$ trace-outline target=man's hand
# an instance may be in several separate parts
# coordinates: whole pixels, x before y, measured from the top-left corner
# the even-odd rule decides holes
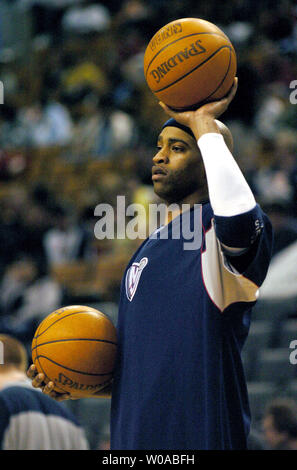
[[[40,388],[44,394],[49,396],[57,401],[63,401],[69,399],[77,399],[76,397],[72,397],[69,393],[59,393],[54,390],[54,382],[48,380],[43,373],[38,373],[36,366],[33,363],[29,368],[27,372],[27,376],[32,380],[32,386],[35,388]]]
[[[197,140],[204,134],[211,132],[220,133],[219,129],[215,121],[220,116],[225,112],[233,99],[236,93],[238,85],[238,78],[235,76],[233,85],[229,93],[223,98],[221,100],[208,103],[193,111],[178,112],[174,111],[162,102],[159,103],[160,105],[167,114],[181,124],[190,128],[193,132]]]
[[[38,373],[36,366],[32,364],[27,371],[27,375],[32,381],[32,386],[35,388],[40,388],[43,393],[60,402],[60,401],[69,400],[69,399],[74,400],[82,398],[111,398],[111,382],[106,385],[102,386],[100,390],[94,393],[87,396],[85,395],[81,397],[77,396],[73,396],[69,393],[59,393],[54,390],[54,382],[47,379],[43,373]]]

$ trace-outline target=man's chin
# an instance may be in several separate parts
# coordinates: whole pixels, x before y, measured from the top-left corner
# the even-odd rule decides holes
[[[167,204],[180,203],[187,198],[192,194],[198,190],[197,186],[191,185],[181,187],[180,185],[176,185],[175,187],[169,186],[156,181],[154,184],[154,191],[157,196]]]
[[[157,196],[161,199],[164,200],[166,200],[166,196],[168,192],[161,183],[156,181],[156,182],[153,183],[154,191]]]
[[[179,199],[179,195],[177,191],[172,189],[166,188],[156,181],[154,184],[154,191],[157,196],[162,200],[168,204],[170,204],[178,201]]]

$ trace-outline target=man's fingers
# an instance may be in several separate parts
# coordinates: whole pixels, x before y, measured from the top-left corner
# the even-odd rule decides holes
[[[61,401],[72,399],[75,399],[68,393],[64,393],[56,392],[56,391],[52,389],[47,393],[46,394],[55,400],[60,402]]]
[[[49,379],[42,373],[38,373],[38,371],[35,365],[33,364],[32,364],[27,371],[27,376],[32,380],[32,384],[35,388],[38,387],[42,386],[45,382],[46,385],[49,381]]]
[[[167,114],[171,117],[175,119],[181,119],[185,113],[181,111],[179,112],[175,111],[168,106],[164,103],[160,101],[159,104]]]
[[[168,106],[164,103],[160,101],[159,104],[162,108],[170,117],[174,119],[178,122],[186,126],[189,126],[192,111],[188,112],[189,111],[175,111],[173,110]]]
[[[166,104],[160,101],[159,104],[163,109],[166,113],[172,117],[174,117],[175,113],[175,112],[170,109]]]
[[[51,391],[52,392],[54,388],[54,383],[52,381],[48,381],[48,383],[44,386],[43,391],[46,394],[50,395]]]
[[[238,85],[238,79],[236,76],[234,79],[233,85],[230,91],[226,97],[228,103],[230,103],[233,99],[237,91]]]
[[[69,393],[64,393],[56,392],[54,389],[54,382],[52,381],[48,381],[48,382],[43,388],[43,393],[49,396],[57,401],[64,401],[64,400],[72,398]]]
[[[40,386],[44,381],[44,379],[45,377],[43,373],[39,373],[36,375],[35,376],[32,381],[33,386]]]
[[[54,382],[49,380],[43,373],[38,373],[36,366],[32,364],[27,371],[27,375],[32,381],[32,386],[35,388],[40,388],[44,394],[49,396],[57,401],[62,401],[71,398],[69,393],[59,393],[54,390]]]
[[[227,96],[224,98],[228,104],[232,101],[237,91],[238,85],[238,77],[235,77],[234,80],[233,85]],[[176,118],[178,115],[180,118],[181,113],[180,112],[178,113],[174,111],[164,103],[160,101],[159,104],[166,113],[171,117]]]
[[[27,371],[27,374],[28,378],[33,379],[37,374],[38,373],[37,370],[36,366],[33,364],[32,364]]]
[[[45,385],[43,384],[47,384],[49,381],[45,376],[43,373],[38,373],[36,366],[33,364],[32,364],[27,371],[27,375],[32,381],[32,386],[35,388],[41,388]]]

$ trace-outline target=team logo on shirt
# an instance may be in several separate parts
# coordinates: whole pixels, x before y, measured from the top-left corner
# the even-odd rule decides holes
[[[145,257],[141,259],[139,263],[135,262],[131,265],[127,272],[126,277],[125,283],[126,287],[126,294],[129,301],[132,301],[136,291],[142,272],[148,262],[148,258]]]

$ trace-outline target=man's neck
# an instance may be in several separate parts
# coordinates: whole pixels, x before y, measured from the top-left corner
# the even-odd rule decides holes
[[[208,195],[204,193],[202,195],[201,191],[196,191],[178,202],[172,203],[166,202],[166,207],[167,205],[168,210],[166,211],[164,224],[166,225],[170,223],[173,219],[180,215],[181,213],[186,211],[193,207],[195,204],[199,204],[203,202],[208,199]],[[173,204],[173,210],[170,208]]]
[[[25,373],[19,370],[15,369],[11,369],[0,373],[0,390],[7,384],[13,382],[21,382],[26,380],[26,376]]]

